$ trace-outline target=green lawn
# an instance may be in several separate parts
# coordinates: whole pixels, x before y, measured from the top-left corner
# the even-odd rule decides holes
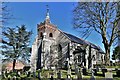
[[[55,71],[51,70],[42,70],[41,73],[41,78],[44,78],[41,80],[48,80],[49,77],[50,79],[50,73],[51,73],[55,74],[52,76],[55,78],[57,78],[57,73]],[[35,79],[31,77],[28,78],[27,75],[23,74],[21,75],[19,76],[21,77],[17,77],[18,79],[18,80],[22,78],[27,78],[27,80],[30,80],[28,79],[33,80],[39,80],[37,78]],[[97,74],[99,75],[95,76],[96,80],[102,80],[105,78],[102,76],[102,72],[97,72]],[[62,77],[63,78],[67,78],[67,71],[65,70],[60,70],[62,74],[61,78]],[[90,72],[87,76],[83,75],[82,76],[83,80],[85,79],[85,80],[89,79],[88,80],[91,78],[91,75]],[[72,71],[71,73],[72,73],[71,77],[74,79],[78,78],[76,77],[78,76],[74,74],[76,73]],[[120,77],[114,77],[113,80],[120,80]],[[112,71],[114,75],[116,75],[116,71]],[[36,75],[38,75],[38,71],[37,70]],[[9,80],[7,79],[2,79],[3,80]],[[32,74],[31,76],[33,76]],[[11,77],[13,77],[12,75]],[[1,77],[1,76],[0,75],[0,77]],[[0,80],[1,80],[1,79],[0,79]]]
[[[107,68],[120,68],[120,66],[104,66]]]
[[[120,80],[120,77],[116,77],[114,78],[112,79],[114,80]]]

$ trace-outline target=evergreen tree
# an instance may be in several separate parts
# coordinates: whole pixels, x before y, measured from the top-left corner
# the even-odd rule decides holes
[[[25,25],[23,25],[19,27],[17,25],[17,28],[7,28],[7,30],[2,32],[3,37],[2,42],[2,54],[4,57],[3,61],[12,61],[13,63],[13,71],[15,70],[15,66],[16,60],[20,60],[29,61],[30,51],[31,48],[29,46],[30,40],[30,36],[31,38],[32,33],[31,31],[27,31]]]

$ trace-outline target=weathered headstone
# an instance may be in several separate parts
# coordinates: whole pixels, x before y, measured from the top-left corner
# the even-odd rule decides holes
[[[91,76],[90,80],[95,80],[95,77]]]
[[[95,80],[94,73],[94,72],[95,71],[91,70],[92,75],[90,79],[91,80]]]
[[[78,71],[78,67],[79,66],[75,65],[75,72],[77,75]]]
[[[71,76],[72,75],[68,74],[66,80],[71,80]]]
[[[9,74],[8,76],[8,80],[10,80],[11,76]]]
[[[96,69],[98,73],[99,71],[99,66],[96,66]]]
[[[16,80],[16,76],[13,76],[13,80]]]
[[[60,79],[61,79],[61,74],[60,70],[57,74],[57,78]]]
[[[36,74],[37,73],[33,72],[33,76],[35,79],[36,75]]]
[[[109,72],[105,73],[105,78],[111,78],[112,79],[113,77],[113,73],[112,72]]]
[[[19,77],[21,74],[21,72],[18,72]]]
[[[53,72],[48,74],[51,76],[49,77],[53,76],[52,77],[54,76]]]
[[[11,78],[9,76],[7,80],[11,80]]]
[[[2,78],[6,78],[6,75],[4,70],[2,73]]]
[[[1,72],[0,79],[1,80],[2,78],[2,74]]]
[[[82,80],[82,76],[81,69],[78,69],[77,78],[77,80]]]
[[[52,77],[51,75],[50,80],[54,80],[53,75]]]
[[[97,75],[97,69],[95,68],[91,70],[95,71],[94,72],[94,75]]]
[[[119,78],[120,74],[120,69],[116,69],[116,74]]]
[[[6,77],[8,77],[8,73],[6,69],[5,72]]]
[[[82,70],[83,75],[87,75],[87,70],[88,69],[84,68]]]
[[[95,73],[93,69],[91,72],[93,77],[94,77],[94,73]]]
[[[30,70],[27,74],[27,77],[30,77],[30,73],[31,75]]]
[[[105,76],[105,74],[107,71],[107,69],[105,68],[102,69],[103,76]]]

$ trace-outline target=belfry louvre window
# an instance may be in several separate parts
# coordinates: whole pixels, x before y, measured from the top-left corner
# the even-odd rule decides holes
[[[51,33],[50,32],[49,37],[53,37],[53,34]]]
[[[43,33],[41,31],[40,33],[40,37],[43,37]]]

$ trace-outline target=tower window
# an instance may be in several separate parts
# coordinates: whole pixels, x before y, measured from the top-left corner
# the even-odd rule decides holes
[[[49,37],[53,37],[53,34],[51,33],[50,32]]]
[[[43,33],[41,31],[40,33],[40,37],[43,37]]]
[[[81,55],[78,55],[78,62],[81,62],[81,57],[82,59]]]

